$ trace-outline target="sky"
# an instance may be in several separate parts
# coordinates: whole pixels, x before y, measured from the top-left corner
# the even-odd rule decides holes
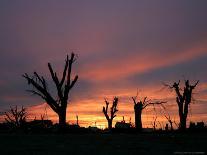
[[[146,95],[150,100],[164,100],[169,102],[166,105],[168,113],[176,120],[178,114],[176,105],[174,92],[164,87],[163,83],[171,84],[175,81],[189,79],[194,83],[196,80],[200,80],[199,84],[193,94],[194,101],[191,105],[188,121],[207,121],[207,70],[207,1],[203,0],[198,1],[192,0],[175,0],[171,1],[161,0],[131,0],[127,1],[123,0],[90,0],[86,1],[82,0],[47,0],[41,1],[23,0],[13,1],[1,0],[0,3],[0,74],[0,113],[8,110],[10,106],[24,106],[28,108],[30,118],[38,117],[46,112],[49,119],[56,121],[58,116],[37,96],[32,95],[25,91],[30,88],[22,77],[23,72],[31,74],[36,71],[40,74],[45,76],[50,84],[52,83],[47,66],[48,61],[52,63],[58,73],[62,72],[66,55],[75,52],[78,57],[73,69],[73,75],[78,74],[79,78],[70,95],[67,111],[67,122],[74,123],[76,115],[79,115],[80,125],[87,126],[96,124],[100,127],[105,127],[106,121],[102,112],[105,97],[111,102],[114,96],[120,97],[118,108],[120,108],[115,121],[120,121],[124,115],[126,121],[134,121],[133,104],[131,97],[136,95],[138,90],[138,97],[143,99]],[[151,107],[145,110],[143,115],[144,125],[150,127],[155,115],[159,115],[160,122],[166,121],[162,114],[162,109],[158,106],[156,111]],[[51,86],[51,92],[54,92],[54,86]]]

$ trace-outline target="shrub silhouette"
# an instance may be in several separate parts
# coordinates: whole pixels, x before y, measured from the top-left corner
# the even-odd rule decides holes
[[[10,110],[7,112],[5,112],[5,120],[8,125],[13,129],[18,129],[23,128],[24,124],[25,126],[27,114],[26,110],[27,109],[22,106],[21,109],[17,109],[19,108],[16,106],[13,108],[14,107],[10,107]]]

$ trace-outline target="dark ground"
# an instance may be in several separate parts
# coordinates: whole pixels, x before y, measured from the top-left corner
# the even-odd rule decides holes
[[[141,134],[68,134],[58,135],[52,134],[48,135],[34,134],[0,134],[0,155],[9,154],[29,154],[42,154],[46,155],[57,154],[86,154],[109,155],[122,154],[127,155],[134,154],[181,154],[178,152],[186,152],[182,154],[186,154],[188,152],[197,152],[197,154],[205,154],[201,152],[207,152],[207,133],[202,133],[194,134],[196,133],[180,134],[181,133],[173,134],[168,133],[168,134],[143,133]]]

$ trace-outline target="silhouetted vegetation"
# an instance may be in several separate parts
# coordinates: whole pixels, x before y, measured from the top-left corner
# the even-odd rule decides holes
[[[207,128],[203,122],[190,122],[190,126],[186,130],[186,122],[188,113],[188,109],[192,99],[192,95],[193,91],[197,85],[198,81],[193,85],[190,85],[189,80],[185,81],[184,89],[181,89],[180,82],[170,85],[166,85],[176,93],[176,100],[179,111],[180,122],[179,129],[186,132],[180,132],[173,127],[174,123],[178,127],[177,123],[171,117],[163,104],[167,101],[148,100],[147,97],[137,99],[138,94],[132,98],[134,106],[135,124],[132,125],[131,118],[129,122],[125,121],[124,116],[122,121],[116,122],[115,127],[112,127],[113,121],[118,111],[118,97],[114,97],[112,103],[105,99],[105,105],[102,110],[108,124],[108,128],[104,129],[100,129],[96,126],[90,126],[86,128],[79,125],[79,118],[76,114],[76,122],[73,124],[66,123],[66,112],[68,100],[68,96],[78,79],[77,75],[73,78],[71,77],[72,73],[72,65],[76,60],[74,52],[71,56],[66,58],[63,73],[60,79],[49,62],[48,65],[49,71],[56,88],[56,97],[53,97],[51,92],[50,92],[46,81],[44,77],[35,72],[31,76],[26,73],[23,76],[27,81],[29,85],[33,86],[31,90],[27,90],[31,93],[40,96],[51,108],[59,116],[59,123],[53,124],[53,122],[47,118],[46,119],[47,112],[43,115],[37,117],[41,119],[27,120],[28,113],[24,107],[20,109],[16,106],[5,113],[5,122],[0,124],[0,137],[3,141],[12,139],[11,144],[8,146],[17,150],[21,148],[18,142],[14,145],[13,141],[17,138],[11,139],[19,135],[21,136],[20,141],[25,144],[25,139],[27,144],[25,148],[30,147],[34,150],[33,142],[35,139],[39,143],[34,146],[39,148],[40,144],[43,144],[40,152],[44,154],[62,154],[60,153],[69,154],[91,154],[91,148],[96,151],[95,154],[100,154],[108,148],[111,154],[120,154],[120,150],[127,154],[136,154],[138,149],[141,154],[150,153],[155,154],[154,150],[163,144],[162,150],[166,148],[172,153],[175,151],[183,150],[183,147],[189,150],[189,148],[195,151],[202,151],[206,143],[205,137],[206,139]],[[142,123],[142,114],[144,109],[151,105],[154,106],[154,111],[156,112],[155,106],[160,105],[166,112],[161,114],[165,117],[167,122],[165,126],[161,123],[160,123],[156,113],[153,117],[151,124],[152,128],[143,128]],[[14,154],[15,151],[7,149],[1,149],[0,153],[10,154]],[[194,141],[194,140],[202,139],[199,145],[194,145]],[[11,132],[13,136],[8,136]],[[48,143],[48,147],[44,145]],[[48,150],[42,152],[46,148]]]
[[[164,115],[170,125],[170,129],[171,131],[174,130],[173,125],[174,123],[176,127],[178,127],[177,123],[176,123],[174,119],[173,121],[171,117],[168,113],[167,115]],[[167,123],[166,125],[168,125]]]
[[[22,106],[19,110],[17,106],[14,107],[10,107],[10,110],[6,112],[5,113],[5,120],[10,129],[21,129],[25,126],[26,122],[27,115],[26,108],[25,108]]]
[[[109,103],[105,98],[106,107],[103,106],[103,112],[108,122],[108,129],[111,130],[112,128],[112,124],[113,120],[116,116],[115,113],[118,112],[117,106],[118,104],[118,98],[116,97],[114,97],[112,105],[109,112],[111,114],[108,114],[109,104]]]
[[[155,131],[157,126],[157,116],[155,116],[154,118],[153,116],[153,121],[151,123],[153,127],[154,132]]]
[[[57,113],[59,117],[59,123],[60,127],[64,127],[66,124],[66,112],[68,101],[68,96],[71,90],[77,81],[78,77],[77,74],[73,80],[71,80],[72,65],[76,60],[75,55],[76,54],[72,53],[69,59],[68,55],[65,61],[65,65],[64,70],[62,74],[62,78],[60,80],[58,77],[56,72],[54,72],[52,67],[50,63],[48,63],[48,67],[53,81],[55,84],[57,92],[57,98],[52,97],[52,96],[48,89],[46,81],[44,77],[39,75],[37,72],[34,72],[33,76],[30,76],[26,73],[22,76],[27,80],[28,84],[33,86],[33,89],[28,91],[34,94],[39,96],[46,101],[46,102],[53,110],[53,111]]]
[[[194,123],[196,122],[190,122],[189,129],[189,131],[195,132],[199,132],[207,130],[207,128],[204,123],[205,122],[200,122]]]
[[[152,100],[147,100],[147,97],[145,97],[142,101],[141,99],[137,101],[137,96],[133,97],[132,97],[134,104],[135,120],[135,126],[138,131],[141,131],[142,129],[142,112],[147,106],[152,105],[160,104],[161,106],[163,103],[167,103],[165,102],[160,101],[152,102],[150,101]]]
[[[180,81],[176,83],[175,81],[172,86],[168,85],[165,86],[167,86],[171,89],[175,89],[174,90],[176,94],[176,101],[178,106],[180,122],[179,125],[179,129],[182,131],[186,130],[186,122],[188,114],[188,109],[192,99],[192,94],[193,88],[194,90],[197,85],[199,81],[197,81],[194,85],[190,85],[189,80],[185,80],[185,84],[184,89],[181,89],[180,86]]]

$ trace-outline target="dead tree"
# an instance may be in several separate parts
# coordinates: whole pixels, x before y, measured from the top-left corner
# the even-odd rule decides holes
[[[64,127],[66,123],[66,112],[68,101],[68,96],[75,83],[77,82],[78,76],[76,75],[73,80],[71,78],[72,66],[76,59],[74,53],[72,53],[69,59],[68,54],[65,63],[64,69],[62,74],[62,78],[59,79],[56,72],[54,72],[52,67],[50,63],[48,63],[48,67],[53,81],[55,84],[57,92],[57,98],[54,98],[49,91],[47,85],[46,81],[44,77],[39,75],[37,72],[34,72],[33,76],[30,76],[26,73],[22,76],[27,80],[28,84],[33,86],[33,90],[27,90],[33,94],[34,94],[39,96],[46,101],[46,102],[58,116],[59,118],[59,123],[60,127]]]
[[[26,110],[27,109],[22,106],[21,109],[17,109],[19,108],[16,106],[14,108],[10,107],[10,110],[7,112],[5,112],[5,117],[6,115],[5,120],[6,122],[13,127],[18,128],[24,127],[23,126],[26,122],[27,113]]]
[[[79,125],[79,119],[77,114],[76,117],[76,125]]]
[[[118,104],[118,98],[116,97],[114,97],[113,103],[111,108],[110,109],[110,115],[109,117],[108,110],[109,106],[109,102],[105,99],[106,107],[103,106],[103,112],[108,122],[108,129],[111,130],[112,128],[112,122],[115,117],[116,117],[115,113],[118,112],[117,106]]]
[[[175,117],[172,121],[172,118],[168,112],[167,111],[166,107],[163,106],[164,112],[163,114],[164,116],[167,120],[167,121],[170,125],[170,130],[173,131],[174,130],[173,125],[174,124],[178,129],[178,126],[175,120]]]
[[[185,85],[183,90],[181,90],[180,85],[180,80],[178,83],[174,82],[174,84],[172,86],[164,84],[169,87],[169,88],[174,90],[176,94],[176,100],[178,107],[180,121],[179,126],[180,130],[185,130],[186,128],[186,122],[188,113],[188,109],[192,99],[192,92],[194,88],[195,90],[195,88],[199,82],[198,80],[194,85],[190,85],[189,80],[185,80]]]
[[[154,117],[152,124],[154,132],[156,129],[157,123],[156,125],[157,120],[157,116],[155,116],[155,119]]]
[[[173,122],[169,114],[168,115],[164,115],[168,122],[169,122],[170,126],[170,129],[172,132],[173,128]]]
[[[142,129],[142,112],[147,106],[152,105],[157,105],[155,104],[159,105],[157,104],[162,105],[163,103],[167,103],[162,101],[151,102],[149,99],[148,101],[146,96],[143,100],[141,100],[137,101],[137,95],[136,97],[132,97],[134,104],[135,120],[135,126],[138,131],[141,131]]]

